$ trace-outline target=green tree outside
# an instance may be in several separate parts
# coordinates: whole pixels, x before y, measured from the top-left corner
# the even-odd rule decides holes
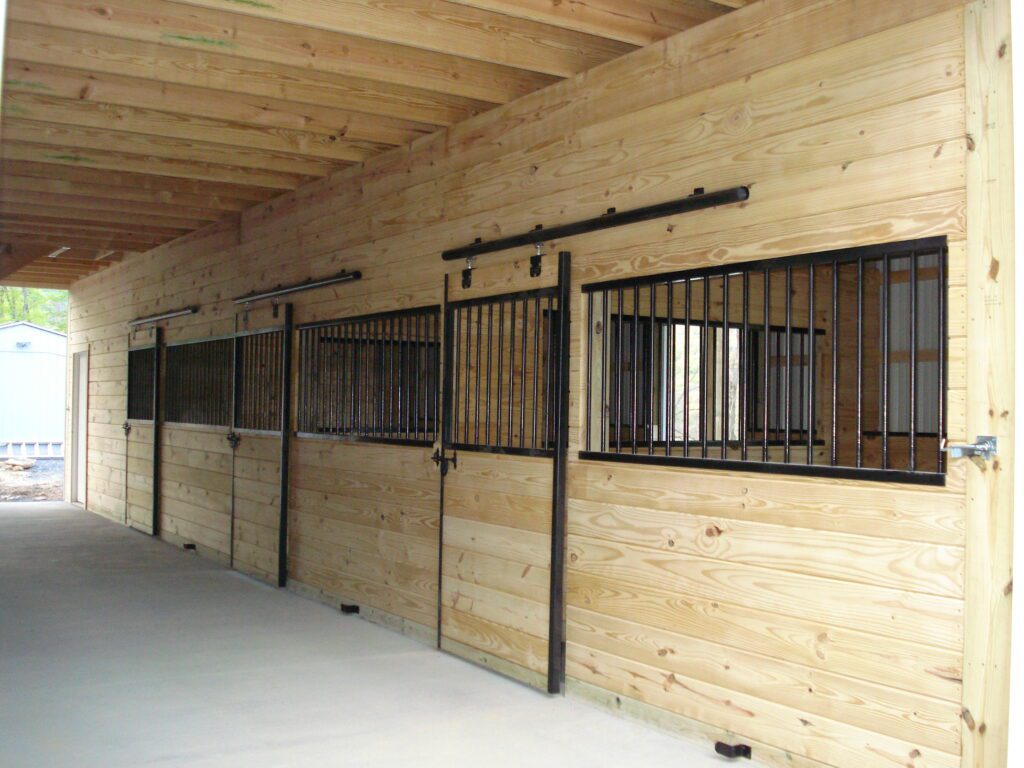
[[[14,321],[27,321],[43,327],[67,333],[68,307],[68,293],[64,290],[20,287],[0,286],[0,325]]]

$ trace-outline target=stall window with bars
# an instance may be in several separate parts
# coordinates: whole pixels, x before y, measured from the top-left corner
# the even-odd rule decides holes
[[[155,348],[149,347],[129,350],[127,371],[128,383],[127,418],[133,420],[153,421],[154,409],[154,394]]]
[[[557,343],[558,288],[549,288],[513,294],[454,302],[448,305],[449,355],[448,390],[451,394],[447,420],[450,426],[445,443],[458,449],[538,455],[552,455],[555,421],[554,383]]]
[[[587,386],[583,457],[933,483],[943,483],[946,385],[946,238],[930,239],[739,264],[583,286],[589,321],[586,370]]]
[[[229,426],[231,422],[233,339],[228,338],[168,345],[165,352],[164,420],[168,422],[208,425]]]
[[[417,444],[432,444],[437,432],[440,310],[434,306],[430,307],[311,324],[299,327],[299,390],[298,429],[299,433],[332,435]]]
[[[239,429],[267,431],[280,431],[282,427],[281,393],[282,389],[282,353],[284,333],[281,329],[243,334],[236,337],[235,362],[236,393],[234,426]]]

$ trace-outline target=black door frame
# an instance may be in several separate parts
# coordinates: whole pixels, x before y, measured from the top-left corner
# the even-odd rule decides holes
[[[547,693],[556,694],[563,692],[565,676],[565,611],[564,578],[566,539],[566,485],[568,452],[569,374],[570,339],[569,335],[571,255],[567,250],[558,253],[558,281],[555,287],[558,304],[556,317],[557,327],[553,334],[557,353],[552,374],[554,411],[553,422],[554,444],[550,450],[486,449],[492,453],[509,453],[551,457],[553,479],[549,601]],[[444,280],[442,377],[440,415],[441,421],[439,458],[440,470],[440,510],[438,564],[437,643],[441,648],[442,634],[444,519],[444,485],[449,463],[456,462],[455,450],[474,451],[473,447],[453,439],[452,426],[453,369],[450,363],[454,353],[453,312],[461,307],[490,302],[506,297],[528,297],[532,292],[513,292],[453,302],[449,300],[449,277],[446,273]]]

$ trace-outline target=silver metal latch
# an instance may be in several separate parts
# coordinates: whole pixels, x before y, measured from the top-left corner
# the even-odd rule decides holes
[[[992,460],[997,454],[997,438],[993,436],[978,436],[973,444],[949,444],[947,440],[943,442],[942,450],[948,453],[951,458],[979,457],[985,460]]]

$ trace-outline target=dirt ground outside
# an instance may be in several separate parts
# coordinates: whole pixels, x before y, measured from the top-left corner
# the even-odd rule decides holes
[[[37,458],[33,467],[20,471],[13,469],[0,460],[0,501],[58,501],[63,499],[64,465],[64,458]]]

